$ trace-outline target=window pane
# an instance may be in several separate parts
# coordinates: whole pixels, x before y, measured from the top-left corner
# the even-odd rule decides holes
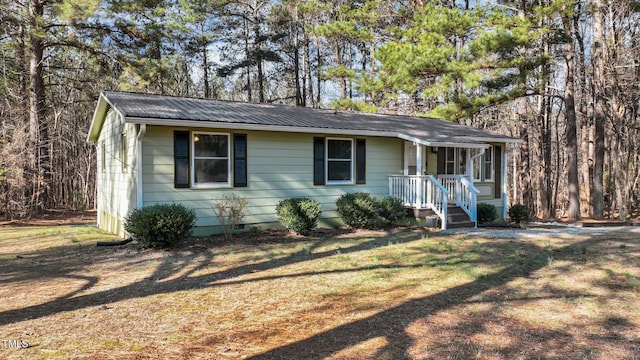
[[[196,133],[193,138],[194,144],[194,155],[197,157],[228,157],[228,135],[223,135],[201,134]]]
[[[455,164],[451,162],[447,162],[446,167],[446,171],[445,173],[449,175],[454,174],[454,168]]]
[[[481,180],[481,169],[482,171],[481,165],[481,161],[480,157],[478,157],[473,160],[473,179],[476,180]]]
[[[484,169],[485,173],[484,174],[485,180],[491,180],[492,178],[492,166],[491,162],[485,162],[485,166]]]
[[[224,159],[194,159],[194,183],[228,183],[228,160]]]
[[[345,161],[328,161],[328,167],[327,171],[328,171],[327,175],[329,181],[351,181],[351,162]]]
[[[492,159],[492,147],[486,149],[484,156],[485,158],[484,170],[484,174],[485,180],[492,180],[492,172],[493,168]]]
[[[352,154],[352,142],[348,140],[328,140],[328,159],[351,159],[352,157],[351,152]]]

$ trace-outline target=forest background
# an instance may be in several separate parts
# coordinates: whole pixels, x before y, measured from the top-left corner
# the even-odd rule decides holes
[[[240,101],[283,104],[397,114],[441,117],[521,138],[524,142],[508,154],[514,160],[509,168],[509,193],[513,202],[528,205],[538,219],[593,217],[597,218],[638,216],[640,201],[640,1],[625,0],[411,1],[348,1],[282,0],[278,1],[166,0],[0,0],[0,219],[32,217],[47,209],[86,209],[95,206],[96,148],[85,140],[100,90],[119,90]]]

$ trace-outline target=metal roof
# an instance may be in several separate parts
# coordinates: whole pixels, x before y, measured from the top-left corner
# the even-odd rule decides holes
[[[518,143],[519,139],[435,118],[416,117],[318,109],[280,105],[248,103],[123,92],[105,91],[100,97],[121,114],[126,122],[159,125],[217,127],[300,132],[382,136],[393,136],[415,141],[430,146],[445,146],[449,144],[485,144],[489,142],[508,143]],[[93,133],[99,133],[100,129],[93,129],[101,112],[105,112],[105,103],[101,107],[99,102],[92,124]],[[90,131],[89,140],[93,137]]]

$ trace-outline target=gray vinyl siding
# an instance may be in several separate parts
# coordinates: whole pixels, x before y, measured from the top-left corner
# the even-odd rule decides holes
[[[177,189],[174,185],[173,130],[183,130],[215,132],[234,134],[228,130],[179,128],[155,126],[148,126],[143,142],[143,197],[145,206],[166,202],[177,202],[195,210],[197,217],[196,226],[201,228],[196,234],[205,236],[207,231],[214,232],[219,225],[212,208],[215,199],[219,199],[226,193],[234,193],[248,200],[248,213],[244,220],[246,226],[278,223],[274,208],[280,200],[295,197],[307,197],[320,202],[323,211],[322,216],[326,224],[336,223],[335,201],[341,195],[348,192],[364,191],[378,197],[388,196],[388,174],[401,174],[403,165],[402,158],[402,140],[390,138],[372,137],[358,137],[366,139],[366,184],[358,185],[313,185],[313,138],[320,135],[314,134],[254,131],[243,131],[238,133],[247,134],[247,148],[248,188],[233,188],[197,189],[191,188]]]
[[[130,210],[136,207],[136,126],[132,124],[125,124],[117,113],[109,110],[97,143],[97,197],[98,225],[101,229],[124,236],[122,222]],[[126,133],[126,165],[123,169],[122,156],[122,133]],[[103,150],[105,160],[103,165]]]

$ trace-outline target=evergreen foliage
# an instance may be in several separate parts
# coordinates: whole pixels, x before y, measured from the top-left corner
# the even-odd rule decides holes
[[[525,205],[519,204],[514,204],[508,211],[509,216],[512,221],[518,224],[529,221],[531,217],[531,212],[530,208]]]
[[[195,211],[187,208],[179,204],[158,204],[150,206],[132,210],[124,220],[124,227],[125,231],[132,235],[141,247],[161,248],[168,248],[174,246],[185,239],[189,236],[196,220]]]
[[[276,207],[276,212],[280,223],[292,232],[302,235],[308,235],[318,226],[318,219],[321,214],[321,206],[314,200],[306,198],[293,198],[280,201]]]
[[[497,209],[494,205],[485,203],[477,203],[477,218],[479,223],[483,224],[490,223],[494,221],[498,218],[498,214]]]
[[[383,197],[379,202],[379,215],[388,225],[392,224],[397,223],[407,217],[407,210],[403,203],[400,199],[393,197]]]
[[[371,226],[375,221],[378,214],[379,205],[376,199],[368,193],[362,192],[344,194],[338,198],[336,202],[338,214],[344,223],[353,228],[365,228]]]

